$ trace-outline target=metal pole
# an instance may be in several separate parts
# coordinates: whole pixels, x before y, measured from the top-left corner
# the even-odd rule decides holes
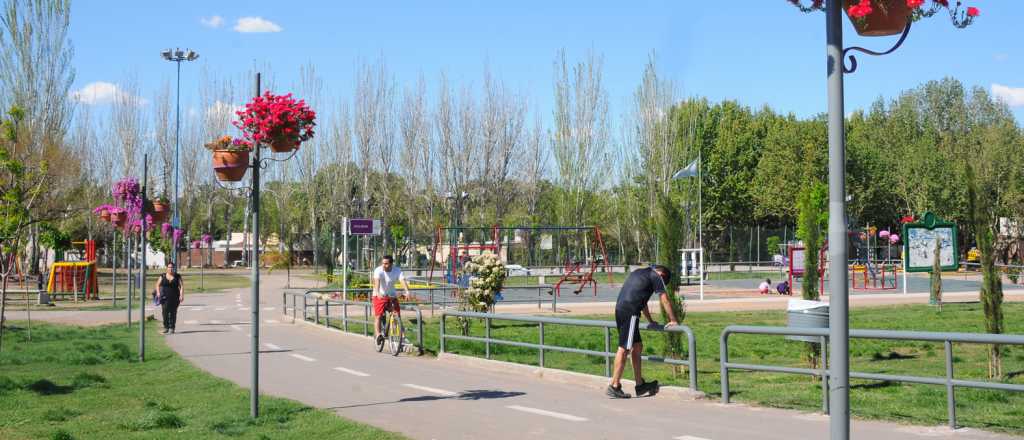
[[[342,289],[343,297],[346,301],[348,300],[347,291],[348,259],[349,221],[347,217],[343,217],[343,243],[342,274]]]
[[[174,187],[172,223],[175,228],[180,228],[180,218],[178,200],[179,174],[179,156],[180,122],[180,74],[181,60],[177,60],[177,69],[176,113],[175,145],[174,164]],[[178,253],[176,248],[173,253],[173,261],[177,269],[178,263]]]
[[[140,260],[140,275],[141,279],[139,288],[140,296],[139,308],[140,312],[139,327],[139,361],[144,363],[145,357],[145,327],[146,321],[145,316],[146,294],[146,248],[147,244],[146,231],[146,210],[148,170],[148,154],[144,154],[144,167],[143,180],[141,189],[142,195],[142,208],[140,212],[141,219],[140,234],[140,241],[142,250]]]
[[[953,383],[953,347],[951,341],[947,340],[944,343],[945,352],[946,374],[947,401],[948,413],[948,422],[951,429],[957,429],[956,416],[955,389]]]
[[[699,289],[699,299],[703,301],[704,299],[704,251],[702,237],[702,156],[701,147],[698,147],[698,242],[700,250],[699,274],[700,278]]]
[[[251,418],[257,418],[259,414],[259,296],[259,266],[260,202],[260,153],[261,147],[260,142],[254,142],[253,149],[251,195],[253,220],[253,245],[251,253],[251,276],[252,280],[251,315],[251,377],[250,410]],[[255,97],[260,96],[260,73],[256,73],[255,84]]]
[[[117,234],[116,229],[112,236],[112,243],[111,247],[112,261],[111,265],[112,271],[112,306],[116,307],[117,303],[116,275],[117,269],[117,261],[116,256],[118,252],[116,244],[116,240]]]
[[[127,305],[127,324],[130,329],[132,321],[133,294],[134,290],[133,289],[134,281],[131,261],[132,245],[131,234],[127,232],[125,241],[126,247],[126,264],[128,276],[128,292],[127,296],[128,300]]]
[[[846,231],[844,95],[842,56],[843,45],[842,26],[842,4],[840,0],[827,0],[826,9],[827,66],[829,167],[829,227],[828,232],[830,259],[830,339],[832,360],[830,364],[831,377],[829,382],[830,394],[830,440],[847,440],[849,436],[849,338],[847,251]]]

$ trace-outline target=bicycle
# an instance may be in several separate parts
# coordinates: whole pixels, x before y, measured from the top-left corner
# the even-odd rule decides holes
[[[382,338],[375,341],[378,353],[382,351],[387,344],[389,353],[396,357],[401,352],[404,344],[404,325],[399,315],[393,311],[392,307],[398,307],[397,301],[391,300],[379,318]]]

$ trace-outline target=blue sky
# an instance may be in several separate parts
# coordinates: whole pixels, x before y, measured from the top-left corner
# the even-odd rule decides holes
[[[130,73],[137,74],[142,96],[150,100],[162,82],[174,79],[174,66],[158,57],[165,47],[195,48],[201,55],[200,61],[183,67],[183,108],[196,101],[200,64],[217,74],[238,77],[255,63],[269,63],[280,85],[294,83],[301,64],[313,63],[333,96],[351,97],[353,73],[357,60],[384,56],[400,87],[412,84],[422,73],[433,88],[441,71],[446,71],[453,84],[480,84],[485,62],[496,76],[529,97],[534,108],[549,120],[555,52],[564,47],[570,60],[582,58],[590,48],[604,57],[604,71],[614,121],[624,109],[651,50],[657,52],[661,73],[677,81],[681,95],[736,100],[753,107],[767,104],[780,111],[806,116],[825,111],[824,14],[803,14],[784,0],[584,2],[573,0],[535,2],[443,1],[214,1],[177,0],[172,2],[79,0],[74,2],[70,36],[75,47],[76,91],[101,82],[118,84]],[[944,14],[916,23],[905,45],[894,54],[883,57],[861,56],[859,70],[846,78],[846,111],[866,107],[879,96],[889,97],[928,80],[951,76],[992,91],[994,85],[1011,104],[1018,123],[1024,119],[1024,12],[1016,0],[979,1],[967,2],[981,9],[981,16],[968,29],[955,29]],[[847,22],[845,32],[847,44],[886,50],[895,38],[858,38]],[[235,28],[267,31],[240,33]]]

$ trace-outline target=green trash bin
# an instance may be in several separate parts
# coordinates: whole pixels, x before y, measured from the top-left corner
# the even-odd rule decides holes
[[[800,328],[829,328],[829,308],[828,304],[820,301],[815,301],[795,299],[790,299],[787,308],[788,326]],[[818,342],[822,342],[819,336],[787,336],[786,339],[795,341]]]

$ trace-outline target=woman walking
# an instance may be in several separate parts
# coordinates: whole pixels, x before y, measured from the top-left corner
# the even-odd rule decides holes
[[[184,300],[184,292],[183,283],[180,275],[176,272],[176,268],[174,262],[169,262],[166,267],[166,272],[160,276],[156,284],[156,290],[158,294],[162,308],[162,314],[164,329],[163,334],[174,333],[177,315],[177,310],[179,306]]]

